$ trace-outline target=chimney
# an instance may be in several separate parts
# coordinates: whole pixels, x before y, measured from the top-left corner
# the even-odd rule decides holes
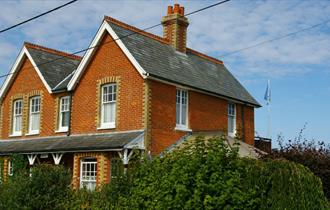
[[[171,45],[178,51],[183,52],[181,53],[186,53],[187,28],[189,24],[188,20],[184,15],[184,7],[180,7],[180,5],[178,4],[174,4],[174,9],[173,6],[168,6],[167,13],[167,15],[163,17],[161,22],[163,26],[163,36],[169,40]]]

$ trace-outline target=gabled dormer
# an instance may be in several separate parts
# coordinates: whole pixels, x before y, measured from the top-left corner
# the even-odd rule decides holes
[[[67,84],[80,61],[80,57],[30,43],[24,43],[22,48],[0,91],[0,97],[2,114],[1,135],[2,139],[23,137],[52,135],[56,129],[55,121],[60,119],[54,113],[58,113],[56,110],[58,97],[67,95],[66,88]]]

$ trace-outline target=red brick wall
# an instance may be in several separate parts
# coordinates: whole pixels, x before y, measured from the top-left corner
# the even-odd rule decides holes
[[[151,91],[151,108],[150,149],[153,154],[158,154],[184,136],[187,132],[175,131],[176,121],[176,87],[174,86],[155,81],[150,81]],[[188,111],[189,118],[188,127],[194,131],[227,131],[228,123],[227,110],[228,102],[227,100],[193,91],[188,91]],[[253,145],[254,139],[254,108],[245,106],[244,110],[245,114],[244,122],[245,120],[245,139],[246,143]],[[242,132],[242,124],[241,105],[237,104],[236,107],[237,116],[236,121],[236,126],[238,130],[238,133]]]
[[[252,107],[240,104],[236,104],[236,127],[238,136],[244,140],[247,143],[251,145],[254,145],[254,108]],[[243,124],[242,117],[242,113],[244,113],[244,126]],[[241,110],[244,109],[243,111]]]
[[[228,103],[227,101],[213,96],[207,95],[192,91],[189,91],[189,106],[190,114],[189,112],[190,124],[190,128],[194,131],[210,131],[208,130],[227,131],[227,109]]]
[[[54,113],[55,105],[55,98],[60,95],[50,95],[41,80],[28,58],[25,58],[22,65],[21,69],[17,75],[8,91],[3,100],[3,117],[2,126],[1,139],[8,139],[10,134],[11,128],[10,121],[12,113],[11,107],[12,102],[11,97],[20,94],[26,95],[34,91],[42,91],[42,101],[41,116],[40,135],[26,136],[23,133],[22,137],[9,137],[12,138],[31,138],[39,136],[62,135],[60,134],[55,134],[55,117]],[[28,108],[27,103],[22,106]],[[28,122],[25,122],[26,126],[28,126]],[[28,110],[25,114],[28,115]],[[21,117],[24,119],[24,116]],[[23,130],[24,133],[24,127]]]
[[[103,45],[96,52],[74,91],[71,120],[71,134],[117,131],[140,129],[144,128],[143,113],[144,105],[143,101],[144,89],[144,81],[137,71],[117,45],[108,34],[102,40]],[[175,142],[187,133],[175,130],[176,105],[176,87],[174,86],[154,81],[150,81],[150,90],[151,94],[150,111],[149,149],[155,154],[159,153]],[[43,91],[42,124],[39,136],[48,136],[55,135],[55,98],[60,95],[50,95],[47,91],[39,77],[33,68],[30,62],[26,59],[23,65],[22,70],[17,76],[13,84],[4,99],[2,134],[1,138],[5,139],[9,138],[9,130],[11,110],[10,111],[11,96],[21,93],[25,94],[35,90]],[[226,100],[192,91],[189,91],[189,127],[194,131],[221,131],[227,129],[227,102]],[[118,94],[119,100],[117,107],[119,114],[117,117],[116,128],[109,130],[97,130],[96,116],[98,115],[98,108],[97,81],[106,77],[116,77],[120,78],[120,90]],[[250,144],[253,144],[254,134],[254,108],[245,106],[244,111],[245,115],[244,120],[245,141]],[[237,105],[237,128],[242,129],[241,105]]]
[[[150,81],[151,98],[150,105],[151,113],[150,144],[150,149],[153,154],[158,154],[162,152],[166,148],[174,143],[183,136],[185,135],[185,132],[175,131],[176,121],[176,87],[162,83],[154,81]]]
[[[255,108],[246,106],[245,109],[245,142],[251,145],[254,145],[254,113],[254,109]]]
[[[103,39],[100,48],[97,50],[88,66],[87,66],[84,74],[80,80],[74,92],[72,112],[71,129],[72,134],[117,131],[139,129],[143,129],[143,123],[142,119],[143,115],[143,79],[135,69],[128,59],[115,42],[112,42],[111,36],[107,34]],[[119,110],[119,114],[116,119],[116,128],[109,130],[97,130],[96,116],[98,115],[98,108],[97,81],[106,77],[120,77],[120,81],[119,104],[117,101],[117,110]]]

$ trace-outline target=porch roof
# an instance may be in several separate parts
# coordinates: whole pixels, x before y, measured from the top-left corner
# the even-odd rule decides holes
[[[144,149],[144,130],[138,131],[132,131],[111,133],[95,134],[78,135],[66,136],[57,136],[40,138],[30,139],[8,140],[0,140],[0,155],[6,155],[14,153],[26,154],[55,153],[64,153],[75,152],[82,151],[80,152],[95,151],[118,151],[126,148],[129,149],[137,148],[138,149]]]

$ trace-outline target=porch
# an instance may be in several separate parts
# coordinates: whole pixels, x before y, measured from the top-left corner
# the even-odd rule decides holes
[[[42,138],[11,140],[0,140],[0,154],[4,159],[2,170],[3,180],[5,181],[12,175],[14,166],[11,162],[10,157],[14,154],[21,154],[27,157],[29,167],[42,163],[46,163],[58,165],[62,164],[66,167],[71,169],[72,173],[72,184],[73,188],[85,187],[89,189],[93,189],[97,186],[110,182],[112,176],[111,172],[117,169],[111,166],[117,161],[122,161],[125,170],[127,170],[128,164],[134,150],[144,151],[144,130],[137,131],[118,132],[98,134],[77,135],[67,136],[58,136]]]

